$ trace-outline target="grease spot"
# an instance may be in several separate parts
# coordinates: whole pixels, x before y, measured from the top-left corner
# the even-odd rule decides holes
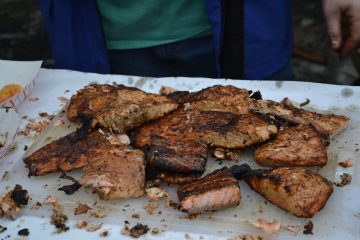
[[[352,104],[348,105],[345,109],[348,111],[353,112],[359,112],[359,106],[358,106],[354,104]]]
[[[149,88],[152,90],[154,87],[154,85],[152,84],[150,84]]]
[[[282,88],[284,82],[282,81],[276,81],[275,84],[277,88]]]
[[[354,94],[352,89],[348,88],[343,88],[341,91],[341,95],[346,98],[349,97],[350,97]]]
[[[146,77],[141,77],[136,81],[135,86],[135,87],[141,89],[147,81],[152,79],[154,78]]]
[[[131,85],[134,83],[133,77],[129,76],[131,77],[128,77],[128,84]]]

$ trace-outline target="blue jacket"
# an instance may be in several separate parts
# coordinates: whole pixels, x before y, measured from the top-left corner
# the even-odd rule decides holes
[[[50,44],[54,59],[56,68],[70,69],[87,72],[106,73],[110,72],[105,43],[98,10],[95,0],[39,0],[41,9],[47,29]],[[281,69],[289,60],[291,55],[293,42],[292,31],[292,25],[288,0],[244,0],[244,79],[263,79]],[[209,18],[211,22],[217,63],[218,76],[221,77],[221,64],[219,59],[222,49],[221,43],[222,23],[222,9],[221,0],[205,0]]]

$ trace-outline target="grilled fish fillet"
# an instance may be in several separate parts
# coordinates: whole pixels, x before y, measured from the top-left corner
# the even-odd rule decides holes
[[[95,159],[89,159],[88,163],[84,168],[85,173],[78,182],[83,185],[89,185],[98,193],[100,198],[105,200],[121,198],[126,198],[139,197],[144,195],[145,177],[145,163],[143,151],[123,148],[113,149]]]
[[[155,133],[159,136],[169,139],[177,137],[178,138],[200,140],[211,146],[227,148],[231,149],[242,148],[258,143],[266,141],[273,134],[277,132],[276,126],[269,123],[257,115],[249,114],[238,115],[226,112],[208,111],[201,111],[193,110],[185,111],[182,107],[174,112],[157,121],[145,124],[136,131],[135,138],[135,144],[137,148],[141,148],[147,145],[150,146],[151,142],[151,136]]]
[[[147,156],[147,165],[150,166],[159,171],[178,173],[188,174],[195,173],[202,173],[205,171],[205,167],[207,159],[207,145],[198,141],[178,138],[174,141],[164,138],[155,135],[151,137],[151,143],[150,150]]]
[[[272,203],[296,216],[308,218],[313,216],[324,207],[333,190],[331,182],[318,174],[302,168],[297,167],[291,168],[283,167],[266,170],[252,170],[244,171],[244,169],[249,166],[244,165],[232,167],[234,175],[239,179],[244,179],[253,190],[259,193]]]
[[[91,128],[97,126],[109,129],[116,133],[124,133],[128,130],[140,126],[145,122],[159,118],[176,109],[178,105],[176,102],[165,96],[147,93],[135,88],[126,87],[122,85],[118,85],[112,88],[107,85],[105,86],[96,86],[95,89],[100,91],[93,90],[94,86],[91,86],[79,91],[79,94],[72,97],[68,110],[68,116],[72,119],[76,118],[82,122],[85,123],[89,122]],[[92,93],[91,97],[87,96],[88,91]],[[105,89],[110,91],[102,91]]]
[[[283,120],[296,124],[301,124],[306,125],[310,124],[314,126],[316,130],[324,136],[330,138],[337,134],[346,128],[349,120],[347,117],[338,115],[330,114],[322,114],[299,108],[295,107],[286,97],[284,100],[279,103],[273,101],[267,100],[258,100],[254,101],[250,108],[259,113],[272,115]]]
[[[58,171],[64,172],[83,167],[87,165],[90,159],[95,159],[112,150],[119,148],[122,144],[112,135],[103,134],[97,130],[93,130],[87,133],[86,133],[84,138],[79,140],[76,139],[76,132],[71,133],[46,145],[29,156],[23,159],[24,162],[29,169],[29,175],[39,176]]]
[[[260,147],[255,150],[255,157],[256,163],[262,166],[271,166],[269,167],[282,166],[284,167],[289,166],[317,166],[324,167],[327,163],[327,154],[324,141],[319,133],[311,126],[298,125],[298,126],[289,128],[282,131],[278,132],[275,139]]]
[[[232,174],[231,170],[227,168],[221,168],[223,169],[217,170],[198,180],[189,184],[184,185],[178,188],[177,192],[180,204],[188,213],[193,214],[201,213],[207,211],[219,210],[236,206],[240,203],[240,188],[238,184],[237,180]]]
[[[192,93],[180,92],[175,92],[168,95],[171,98],[175,100],[181,104],[185,104],[187,109],[197,110],[202,111],[209,111],[230,112],[236,114],[246,114],[250,112],[251,99],[249,96],[249,91],[245,89],[240,89],[230,85],[226,86],[217,85],[209,87],[197,92]]]

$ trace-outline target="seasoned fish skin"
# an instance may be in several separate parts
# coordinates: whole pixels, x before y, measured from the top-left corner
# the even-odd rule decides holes
[[[238,115],[226,112],[209,111],[185,110],[181,108],[157,121],[145,124],[136,131],[135,138],[135,147],[140,148],[151,145],[151,136],[154,132],[159,136],[167,138],[175,137],[198,140],[202,141],[210,146],[227,148],[232,149],[238,149],[245,148],[254,144],[266,141],[273,134],[277,132],[276,126],[269,123],[257,115],[249,114]]]
[[[279,132],[274,139],[255,150],[255,159],[256,163],[262,166],[274,167],[307,166],[305,167],[315,166],[324,167],[327,163],[327,153],[325,144],[320,134],[311,126],[298,125],[298,126],[289,128]]]
[[[124,147],[122,148],[114,149],[108,152],[96,159],[90,159],[88,163],[84,168],[85,173],[79,181],[83,185],[90,185],[98,194],[100,198],[106,200],[122,198],[135,198],[143,196],[145,192],[145,159],[142,151],[138,150],[127,149]]]
[[[331,138],[342,131],[347,127],[349,120],[347,117],[333,114],[322,114],[307,110],[295,107],[286,97],[284,100],[279,103],[269,100],[259,100],[253,101],[250,108],[255,111],[263,114],[267,114],[272,115],[283,120],[296,124],[301,124],[306,125],[310,124],[314,126],[317,131],[327,138]]]
[[[188,213],[192,214],[196,214],[201,213],[207,211],[211,211],[223,209],[232,207],[237,206],[240,202],[240,188],[236,179],[232,174],[230,169],[226,168],[222,168],[213,172],[202,178],[196,181],[182,186],[178,188],[177,192],[180,204]]]
[[[159,171],[188,174],[197,173],[203,173],[205,170],[205,165],[207,161],[207,148],[206,144],[196,141],[189,139],[179,139],[181,138],[173,139],[177,141],[175,141],[160,137],[155,135],[151,137],[152,141],[149,152],[147,155],[147,165],[150,166]]]
[[[253,190],[261,194],[269,201],[279,207],[299,217],[309,218],[313,216],[324,207],[333,190],[331,182],[318,174],[302,168],[297,167],[291,168],[281,167],[269,170],[257,170],[248,172],[244,178],[244,179]]]

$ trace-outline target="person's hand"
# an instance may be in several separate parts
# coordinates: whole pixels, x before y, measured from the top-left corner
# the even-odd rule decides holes
[[[323,9],[327,24],[327,28],[333,50],[334,49],[339,52],[340,57],[343,58],[350,54],[358,45],[360,41],[360,0],[323,0]],[[349,36],[343,36],[343,30],[341,26],[341,21],[342,17],[345,17],[347,22],[349,25]]]

